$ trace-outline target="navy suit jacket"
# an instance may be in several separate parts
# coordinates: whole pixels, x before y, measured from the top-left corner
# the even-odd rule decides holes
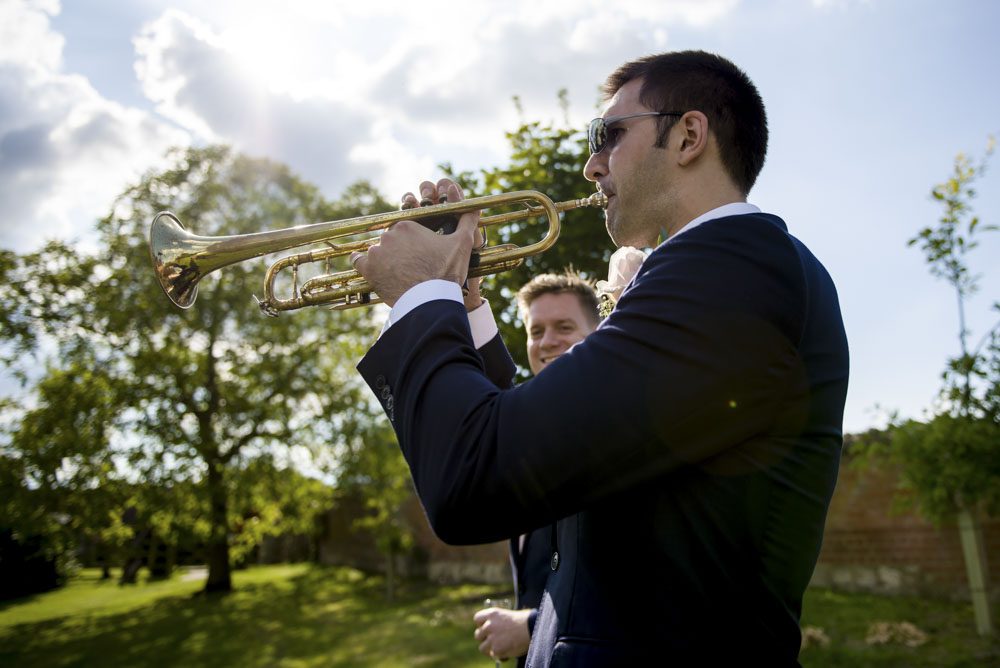
[[[525,537],[523,547],[519,545],[520,537],[512,538],[510,542],[510,553],[516,597],[515,608],[520,609],[535,609],[539,607],[547,579],[551,571],[552,540],[551,542],[552,527],[548,526],[529,532]]]
[[[510,556],[516,597],[515,609],[532,609],[528,622],[529,635],[532,631],[537,620],[537,613],[551,569],[551,555],[553,551],[553,526],[548,526],[534,530],[525,535],[522,546],[520,536],[510,539]],[[520,668],[526,665],[525,656],[519,656],[516,664]]]
[[[553,527],[549,526],[532,531],[524,535],[523,546],[520,535],[509,540],[510,559],[515,595],[515,609],[532,609],[533,613],[529,620],[529,634],[533,628],[550,569],[550,559],[553,548]],[[503,389],[513,387],[513,379],[517,368],[498,334],[478,350],[484,362],[486,376],[492,380],[496,386]],[[517,657],[517,667],[525,666],[525,657]]]
[[[771,214],[751,214],[710,220],[667,241],[649,256],[611,314],[593,334],[550,365],[543,374],[515,388],[501,390],[483,374],[489,360],[474,350],[464,308],[458,303],[434,300],[412,311],[383,335],[358,366],[390,417],[431,524],[443,541],[459,544],[497,541],[557,521],[557,568],[550,574],[533,633],[527,665],[714,665],[735,661],[775,666],[797,664],[801,602],[820,548],[825,517],[837,476],[848,375],[847,343],[834,283],[817,259]]]

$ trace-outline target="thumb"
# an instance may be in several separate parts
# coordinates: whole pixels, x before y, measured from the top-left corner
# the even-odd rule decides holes
[[[480,216],[480,212],[476,210],[461,215],[455,233],[459,235],[463,243],[467,243],[470,250],[474,244]],[[457,184],[453,183],[449,185],[447,194],[449,201],[456,202],[462,200],[462,193]]]
[[[478,211],[462,214],[456,229],[456,234],[460,235],[463,246],[471,252],[472,249],[475,245],[475,241],[479,223],[480,215]]]

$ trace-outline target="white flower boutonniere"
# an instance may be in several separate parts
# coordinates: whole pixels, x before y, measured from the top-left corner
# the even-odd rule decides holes
[[[608,316],[614,308],[621,293],[635,275],[645,259],[646,255],[641,251],[631,246],[623,246],[613,253],[609,262],[608,281],[597,281],[596,287],[600,304],[600,315],[603,319]]]

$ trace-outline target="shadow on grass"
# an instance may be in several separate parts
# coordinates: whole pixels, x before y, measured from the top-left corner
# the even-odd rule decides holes
[[[38,600],[40,596],[48,592],[37,592],[16,598],[7,599],[0,601],[0,612],[4,612],[5,610]]]
[[[416,665],[436,666],[473,665],[481,661],[472,638],[471,614],[483,597],[475,588],[451,590],[444,594],[438,588],[418,583],[404,583],[394,604],[386,604],[382,578],[366,578],[352,570],[315,567],[288,579],[238,585],[231,594],[172,597],[128,613],[109,615],[77,615],[36,623],[16,625],[0,643],[0,664],[26,666],[112,665],[121,666],[270,666],[286,663],[299,666]]]

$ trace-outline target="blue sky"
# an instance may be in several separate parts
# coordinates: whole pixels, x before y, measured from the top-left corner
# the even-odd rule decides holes
[[[929,197],[930,187],[948,177],[957,152],[982,156],[989,135],[1000,133],[999,39],[1000,3],[962,0],[947,3],[918,0],[700,0],[644,2],[537,1],[479,2],[377,2],[96,0],[75,2],[0,0],[0,246],[25,251],[52,237],[68,238],[87,248],[93,223],[137,174],[160,165],[167,146],[225,141],[242,151],[283,161],[332,197],[357,178],[370,178],[391,198],[412,187],[445,161],[470,169],[503,163],[507,155],[504,134],[520,121],[510,97],[521,97],[525,119],[562,122],[555,91],[568,89],[570,121],[580,126],[597,113],[597,86],[620,62],[651,52],[694,47],[719,52],[740,64],[757,83],[768,107],[772,140],[765,168],[749,200],[782,218],[830,269],[839,289],[852,352],[852,377],[844,428],[853,432],[882,423],[875,405],[916,417],[933,403],[946,357],[957,352],[957,310],[949,286],[930,277],[919,251],[906,248],[906,240],[942,213]],[[1000,299],[1000,234],[993,234],[970,258],[982,288],[969,304],[969,325],[976,339],[1000,318],[989,306]],[[1000,166],[995,163],[979,185],[976,212],[987,222],[1000,223]]]

